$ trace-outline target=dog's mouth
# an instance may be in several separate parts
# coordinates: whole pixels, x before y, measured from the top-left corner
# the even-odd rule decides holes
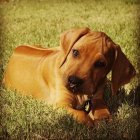
[[[69,91],[74,94],[80,94],[93,95],[96,93],[96,89],[89,90],[89,88],[87,88],[81,85],[77,85],[69,83],[68,82],[67,86],[66,86]]]
[[[95,86],[94,85],[93,86],[91,82],[89,85],[89,81],[85,81],[85,80],[80,78],[76,76],[72,76],[74,75],[70,76],[67,78],[67,82],[66,87],[71,93],[75,94],[94,95],[96,90]]]

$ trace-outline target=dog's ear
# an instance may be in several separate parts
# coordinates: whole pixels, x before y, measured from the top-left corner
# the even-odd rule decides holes
[[[78,28],[80,29],[75,29],[67,31],[62,34],[60,38],[60,45],[64,53],[65,57],[60,67],[64,64],[67,58],[67,57],[71,50],[73,46],[79,39],[90,31],[90,29],[88,28]]]
[[[135,76],[136,72],[134,68],[123,52],[122,52],[120,47],[117,45],[115,45],[115,59],[114,64],[112,68],[112,94],[115,94],[119,88],[123,85],[128,83],[131,79],[132,78]]]

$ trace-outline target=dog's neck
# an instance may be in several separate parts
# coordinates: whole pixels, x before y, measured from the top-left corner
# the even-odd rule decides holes
[[[94,95],[81,95],[79,94],[75,96],[77,101],[77,105],[82,105],[83,103],[84,102],[90,99],[90,100],[103,99],[104,90],[105,84],[105,83],[101,85],[99,86],[101,87],[99,87]]]

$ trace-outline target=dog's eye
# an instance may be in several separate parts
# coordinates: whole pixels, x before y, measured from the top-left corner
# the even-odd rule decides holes
[[[74,49],[73,52],[72,52],[74,57],[77,57],[79,55],[79,51]]]
[[[97,68],[101,68],[106,66],[106,63],[103,61],[99,61],[95,62],[94,66]]]

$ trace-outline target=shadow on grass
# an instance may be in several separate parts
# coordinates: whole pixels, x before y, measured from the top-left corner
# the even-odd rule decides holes
[[[112,121],[110,122],[103,121],[99,122],[99,125],[91,129],[83,125],[76,122],[65,110],[61,109],[55,109],[51,106],[47,106],[44,102],[41,102],[30,97],[21,96],[18,92],[18,94],[13,91],[8,91],[3,88],[2,87],[0,91],[1,95],[1,99],[0,106],[1,112],[0,116],[1,122],[0,138],[5,139],[43,139],[47,138],[52,139],[90,139],[94,138],[99,139],[120,139],[125,138],[134,139],[138,138],[136,134],[138,131],[138,119],[137,108],[127,103],[123,103],[123,98],[116,94],[115,98],[110,99],[110,106],[111,104],[110,110],[116,104],[117,100],[121,98],[120,104],[116,107],[117,111],[114,112],[112,116]]]

